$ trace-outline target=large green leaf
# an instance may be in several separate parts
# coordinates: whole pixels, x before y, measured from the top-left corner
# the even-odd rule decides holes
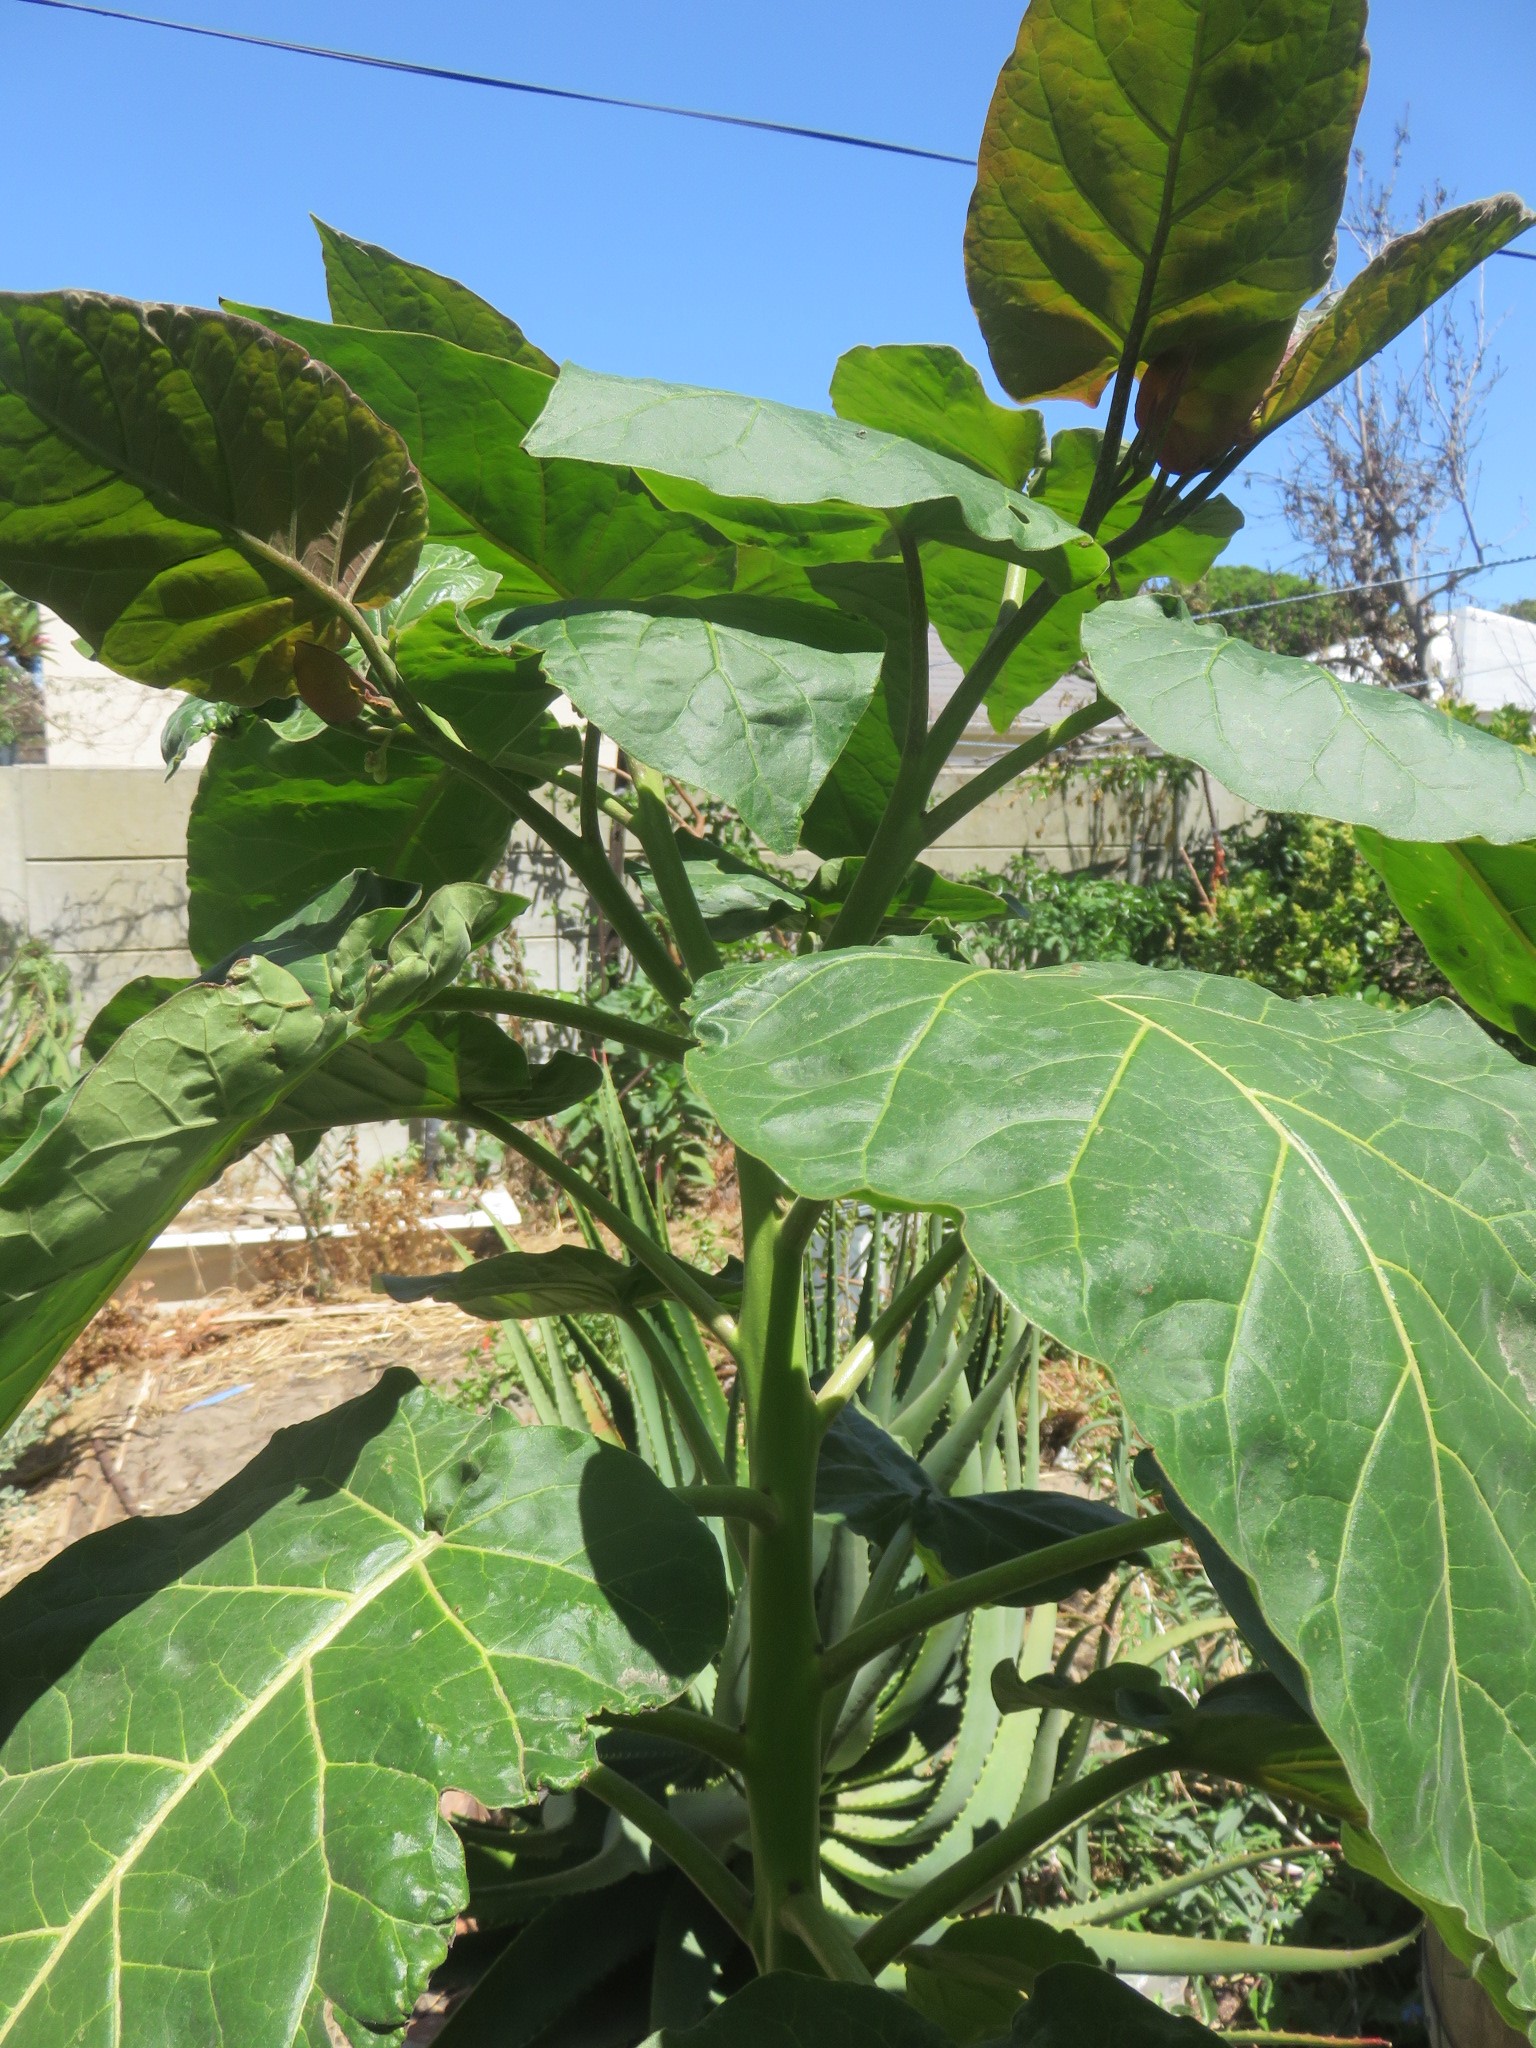
[[[1073,669],[1083,657],[1082,622],[1107,594],[1135,592],[1150,577],[1171,577],[1188,586],[1199,581],[1244,523],[1232,501],[1218,495],[1195,509],[1180,525],[1115,560],[1106,583],[1063,594],[1008,660],[986,696],[987,709],[995,729],[1005,731],[1018,712]],[[949,653],[966,668],[977,659],[997,624],[1007,570],[988,558],[945,546],[929,545],[922,554],[931,617]],[[1068,519],[1079,519],[1086,503],[1104,436],[1096,429],[1068,429],[1053,437],[1049,460],[1032,485],[1032,493]],[[1134,525],[1146,504],[1149,482],[1128,489],[1106,515],[1099,532],[1105,543],[1117,539]],[[1033,573],[1026,579],[1026,597],[1039,585]]]
[[[333,371],[303,349],[228,314],[67,292],[34,295],[0,294],[0,577],[65,617],[107,664],[143,682],[254,704],[290,690],[295,643],[338,638],[338,604],[378,605],[407,582],[426,531],[427,505],[404,444]]]
[[[835,1982],[783,1972],[755,1979],[697,2026],[685,2030],[663,2029],[645,2048],[949,2048],[945,2036],[930,2022],[893,1996],[869,1986]]]
[[[1220,2040],[1191,2017],[1169,2013],[1109,1972],[1080,1963],[1061,1963],[1041,1973],[1033,1992],[1015,2018],[1012,2038],[1013,2048],[1081,2048],[1086,2040],[1111,2048],[1197,2048]]]
[[[522,364],[466,349],[432,334],[377,331],[319,323],[257,309],[241,309],[324,357],[401,434],[422,474],[434,539],[462,548],[500,576],[503,600],[535,603],[586,597],[639,598],[723,587],[730,579],[729,551],[697,521],[663,509],[631,478],[584,464],[540,463],[520,446],[552,392],[550,378]]]
[[[835,611],[754,598],[722,597],[685,607],[675,603],[619,608],[582,607],[482,616],[478,629],[493,644],[536,650],[547,675],[584,714],[639,761],[730,804],[770,848],[792,851],[806,810],[870,701],[884,657],[879,640]]]
[[[1269,433],[1352,374],[1494,252],[1536,224],[1536,218],[1514,194],[1505,194],[1451,209],[1390,243],[1301,333],[1265,395],[1256,420],[1261,433]]]
[[[1345,682],[1313,662],[1268,652],[1186,616],[1171,616],[1154,597],[1102,607],[1083,624],[1083,644],[1101,690],[1164,750],[1199,763],[1234,793],[1267,810],[1309,812],[1409,840],[1446,841],[1477,835],[1501,844],[1536,837],[1536,757],[1390,688]]]
[[[1068,1960],[1095,1967],[1095,1957],[1079,1934],[1034,1918],[1008,1913],[990,1913],[948,1924],[936,1941],[908,1951],[903,1960],[908,1997],[960,2044],[997,2042],[1019,2010],[1021,2001],[1045,1970]]]
[[[1420,937],[1433,961],[1471,1007],[1500,1027],[1536,1045],[1536,842],[1496,845],[1480,838],[1435,845],[1390,838],[1362,829],[1356,843],[1383,878],[1397,908]]]
[[[461,1852],[437,1802],[452,1787],[497,1806],[524,1804],[539,1786],[573,1786],[596,1759],[591,1716],[673,1699],[723,1639],[726,1595],[717,1545],[640,1461],[575,1430],[518,1428],[507,1413],[472,1419],[395,1371],[372,1394],[279,1436],[247,1470],[190,1514],[127,1523],[78,1544],[0,1602],[5,1657],[0,1792],[9,1848],[0,1894],[0,2033],[39,2048],[315,2048],[397,2034],[447,1944],[466,1893]]]
[[[1178,354],[1198,364],[1235,353],[1267,331],[1272,368],[1301,306],[1326,283],[1366,73],[1365,0],[1269,0],[1258,6],[1175,0],[1032,0],[998,84],[986,124],[965,243],[969,289],[1000,381],[1016,399],[1055,394],[1096,400],[1135,332],[1141,361]]]
[[[258,718],[214,740],[188,821],[189,946],[200,964],[217,959],[289,914],[358,866],[426,886],[484,878],[505,850],[513,819],[502,804],[403,738],[394,740],[383,757],[380,781],[368,773],[368,742],[358,733],[326,725],[302,707],[279,726]],[[530,725],[541,716],[543,697],[531,699]]]
[[[1371,1830],[1408,1885],[1466,1912],[1475,1936],[1493,1940],[1536,2012],[1536,1853],[1526,1818],[1536,1797],[1536,1715],[1527,1648],[1536,1627],[1536,1239],[1531,1227],[1530,1161],[1536,1154],[1536,1079],[1449,1005],[1391,1014],[1348,1001],[1291,1004],[1239,982],[1111,964],[1010,975],[884,950],[826,956],[702,988],[688,1072],[730,1136],[806,1194],[960,1212],[974,1256],[1030,1320],[1114,1369],[1128,1410],[1183,1499],[1256,1587],[1269,1625],[1306,1670],[1313,1707],[1368,1809]]]
[[[195,1193],[268,1131],[285,1128],[280,1105],[334,1057],[366,1041],[371,1048],[409,1026],[412,1011],[458,973],[473,948],[505,924],[517,901],[473,885],[449,886],[414,909],[417,890],[358,876],[340,884],[301,915],[127,1026],[73,1088],[50,1104],[31,1136],[0,1168],[0,1426],[10,1419],[155,1237]]]
[[[838,360],[829,392],[838,417],[900,436],[977,469],[1014,489],[1020,489],[1044,456],[1044,423],[1039,413],[1017,411],[997,405],[986,392],[978,373],[955,348],[941,345],[892,345],[851,349]]]
[[[322,245],[329,302],[334,320],[339,324],[363,328],[429,333],[470,350],[499,357],[551,376],[557,371],[555,362],[527,338],[517,324],[459,282],[398,257],[379,246],[350,237],[316,218],[315,223]]]
[[[633,468],[674,506],[701,514],[732,539],[793,551],[802,543],[808,560],[859,560],[889,543],[892,517],[914,537],[940,538],[1035,567],[1062,589],[1098,579],[1105,562],[1098,546],[1048,509],[967,465],[900,437],[816,413],[718,391],[602,375],[567,364],[524,446],[536,455]]]

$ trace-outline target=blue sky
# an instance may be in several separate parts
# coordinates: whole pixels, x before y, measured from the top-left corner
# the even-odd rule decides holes
[[[385,75],[224,46],[0,0],[0,65],[12,110],[3,283],[17,289],[78,285],[205,303],[228,296],[323,316],[323,281],[308,212],[460,277],[513,314],[549,352],[610,370],[725,386],[820,406],[836,355],[857,342],[944,340],[984,360],[964,286],[959,245],[970,181],[962,169]],[[162,0],[150,10],[239,29],[625,95],[707,106],[963,151],[974,149],[994,78],[1016,29],[1020,0],[780,0],[771,8],[676,0],[567,0],[558,8],[485,0]],[[1360,139],[1379,163],[1405,109],[1414,132],[1404,193],[1438,177],[1464,200],[1511,187],[1536,200],[1536,10],[1523,0],[1377,0],[1370,29],[1375,70]],[[1536,553],[1531,391],[1536,388],[1536,262],[1488,265],[1488,301],[1506,374],[1489,407],[1479,514],[1492,553]],[[1237,493],[1251,521],[1231,556],[1287,567],[1296,555],[1262,480]],[[1484,603],[1536,592],[1536,564],[1483,577],[1473,588]],[[1057,407],[1060,425],[1085,419],[1081,407]]]

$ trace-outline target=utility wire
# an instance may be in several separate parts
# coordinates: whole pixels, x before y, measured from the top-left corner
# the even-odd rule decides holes
[[[975,157],[842,132],[721,112],[596,93],[261,36],[90,4],[88,0],[19,0],[23,4],[134,25],[154,27],[191,36],[425,78],[583,104],[650,113],[843,146],[975,170]],[[1536,263],[1536,254],[1504,249],[1493,253]]]
[[[1402,576],[1318,589],[1295,595],[1198,614],[1199,619],[1219,619],[1300,604],[1319,602],[1332,597],[1401,586],[1410,581],[1445,579],[1447,588],[1457,581],[1496,569],[1536,562],[1536,552],[1517,557],[1470,564],[1439,572],[1436,578],[1415,578]]]
[[[827,143],[920,160],[975,168],[975,158],[880,139],[722,112],[614,96],[267,37],[87,4],[87,0],[21,0],[21,4],[171,31],[202,38],[390,72],[544,98],[649,113]]]

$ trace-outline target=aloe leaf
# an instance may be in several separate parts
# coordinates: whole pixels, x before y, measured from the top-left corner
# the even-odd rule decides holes
[[[1311,321],[1304,324],[1263,399],[1256,418],[1259,431],[1268,434],[1353,374],[1492,254],[1536,224],[1536,217],[1514,194],[1505,194],[1452,208],[1391,242]]]
[[[532,454],[634,469],[679,510],[697,513],[735,541],[772,544],[784,558],[814,561],[860,560],[888,541],[891,518],[914,537],[946,539],[1034,567],[1062,589],[1097,579],[1105,564],[1100,548],[1048,509],[960,463],[902,438],[820,414],[722,392],[602,375],[567,364],[525,445]]]
[[[550,681],[636,760],[732,805],[771,848],[792,851],[806,810],[870,701],[884,657],[879,641],[836,612],[751,598],[723,597],[690,608],[668,603],[622,609],[589,607],[482,615],[477,629],[488,644],[535,650]]]
[[[401,258],[377,245],[353,238],[315,218],[315,225],[321,241],[332,318],[339,324],[365,328],[428,333],[469,350],[498,357],[551,376],[557,371],[554,361],[529,340],[517,324],[459,282]]]
[[[76,292],[0,295],[0,577],[64,617],[106,664],[139,681],[252,705],[291,691],[295,645],[345,639],[344,608],[383,603],[408,581],[427,530],[427,505],[404,443],[331,368],[301,348],[232,315]]]
[[[499,575],[503,602],[542,603],[572,598],[637,598],[722,587],[730,580],[728,553],[715,535],[690,518],[664,510],[629,479],[584,465],[546,465],[525,454],[520,445],[554,388],[548,377],[524,364],[464,348],[435,335],[334,326],[260,309],[240,309],[325,358],[401,434],[422,475],[434,540],[461,548]]]
[[[681,2030],[666,2028],[650,2038],[643,2048],[785,2048],[792,2042],[795,2048],[947,2048],[946,2038],[930,2021],[908,2008],[899,1998],[870,1986],[834,1982],[785,1972],[756,1978],[697,2026]]]
[[[411,1026],[414,1009],[458,973],[473,947],[504,925],[517,902],[475,885],[456,885],[420,902],[416,889],[360,875],[346,880],[284,925],[128,1024],[68,1092],[51,1103],[29,1138],[0,1168],[0,1420],[9,1420],[154,1238],[194,1193],[267,1133],[287,1128],[283,1106],[307,1087],[309,1108],[296,1098],[293,1117],[301,1129],[329,1119],[343,1085],[357,1098],[360,1052],[389,1064],[381,1044]],[[431,1069],[442,1079],[460,1050],[473,1059],[476,1041],[458,1035],[408,1053],[419,1069],[404,1078],[412,1085]],[[530,1085],[522,1056],[489,1066],[482,1051],[477,1069],[499,1093]],[[322,1089],[320,1072],[339,1057],[344,1063]]]
[[[506,847],[513,820],[504,805],[401,737],[391,741],[377,782],[367,773],[368,743],[358,734],[324,725],[302,707],[278,726],[258,717],[216,739],[201,777],[188,822],[189,946],[200,964],[217,960],[287,916],[356,867],[429,887],[483,879],[494,869]]]
[[[1423,942],[1427,952],[1464,1000],[1490,1022],[1528,1042],[1536,1041],[1536,841],[1499,846],[1478,838],[1443,844],[1404,841],[1364,829],[1357,834],[1357,846],[1386,882],[1394,904]]]
[[[1261,650],[1213,625],[1168,614],[1155,598],[1143,597],[1099,609],[1083,625],[1084,646],[1101,691],[1162,748],[1198,763],[1236,794],[1267,810],[1317,814],[1407,840],[1447,842],[1477,836],[1502,844],[1536,836],[1536,759],[1493,735],[1389,689],[1341,680],[1314,662]]]
[[[583,1435],[466,1418],[397,1370],[361,1400],[281,1435],[245,1472],[187,1515],[126,1523],[77,1545],[0,1602],[7,1651],[0,1787],[13,1849],[0,1890],[0,2011],[16,2037],[105,2048],[112,2042],[326,2043],[329,2027],[400,2028],[442,1954],[466,1894],[462,1860],[437,1798],[455,1786],[494,1806],[524,1804],[539,1786],[573,1786],[596,1759],[591,1716],[673,1699],[722,1641],[726,1597],[715,1542],[639,1461]]]
[[[851,349],[838,359],[829,394],[838,417],[905,438],[982,472],[1013,489],[1021,489],[1046,452],[1042,415],[1000,406],[989,397],[975,368],[954,348],[941,345],[891,345]]]
[[[1174,0],[1099,5],[1093,0],[1032,0],[998,82],[986,123],[965,241],[968,286],[1000,382],[1017,400],[1056,394],[1096,401],[1131,341],[1141,362],[1176,354],[1196,362],[1220,361],[1266,336],[1272,351],[1248,403],[1256,401],[1302,305],[1327,282],[1367,68],[1364,0],[1303,0],[1265,17],[1220,17]]]
[[[689,1074],[733,1140],[763,1157],[800,1193],[960,1212],[970,1250],[1023,1314],[1066,1344],[1111,1365],[1130,1415],[1189,1507],[1256,1587],[1267,1623],[1305,1669],[1311,1701],[1395,1869],[1420,1894],[1465,1912],[1474,1937],[1492,1941],[1536,2012],[1536,1860],[1520,1816],[1536,1793],[1536,1744],[1523,1647],[1536,1622],[1536,1556],[1529,1476],[1536,1453],[1536,1250],[1528,1226],[1528,1162],[1536,1145],[1536,1081],[1461,1014],[1440,1006],[1401,1016],[1348,1002],[1294,1004],[1222,979],[1102,964],[1013,976],[883,950],[779,966],[700,994]]]

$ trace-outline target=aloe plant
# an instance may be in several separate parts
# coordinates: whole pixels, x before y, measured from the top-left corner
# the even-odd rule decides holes
[[[494,1321],[533,1420],[474,1423],[400,1381],[289,1434],[193,1515],[91,1537],[0,1601],[9,1872],[0,1889],[0,2044],[208,2043],[237,2048],[398,2038],[462,1911],[507,1937],[443,2038],[506,2044],[1165,2041],[1199,2039],[1105,1968],[1318,1968],[1313,1951],[1158,1945],[1103,1913],[1024,1914],[1013,1880],[1131,1786],[1179,1769],[1256,1784],[1336,1816],[1353,1857],[1417,1901],[1512,2017],[1536,2016],[1535,1244],[1536,1079],[1461,1013],[1284,1001],[1222,978],[1115,965],[1005,973],[969,964],[963,933],[1002,905],[923,866],[926,849],[995,791],[1116,713],[1266,806],[1350,821],[1465,1000],[1507,1030],[1536,1017],[1521,865],[1536,838],[1529,762],[1501,740],[1226,637],[1143,585],[1201,577],[1242,522],[1219,486],[1267,435],[1375,352],[1533,218],[1511,197],[1445,214],[1324,298],[1365,69],[1363,2],[1032,0],[988,114],[965,257],[1003,405],[952,347],[856,348],[835,370],[832,414],[565,367],[466,287],[325,227],[333,325],[247,308],[205,313],[73,292],[0,296],[0,575],[144,685],[176,691],[166,759],[213,735],[188,834],[195,981],[133,983],[91,1025],[79,1080],[29,1097],[0,1175],[0,1423],[19,1411],[164,1221],[253,1143],[398,1115],[453,1117],[523,1155],[570,1201],[584,1241],[386,1283]],[[735,1149],[744,1255],[712,1272],[679,1255],[636,1167],[620,1101],[592,1060],[531,1056],[497,1018],[677,1057]],[[653,1011],[484,986],[471,961],[525,906],[487,886],[515,823],[567,867],[656,995]],[[1104,1362],[1152,1462],[1115,1509],[1041,1488],[1035,1391],[1043,1337]],[[1121,1627],[1128,1585],[1187,1540],[1251,1650],[1252,1669],[1194,1700],[1165,1684],[1164,1642]],[[1097,677],[1096,700],[936,795],[960,734],[983,707],[1001,729],[1076,661]],[[608,1158],[605,1192],[538,1132],[549,1116],[589,1098]],[[676,785],[734,808],[764,859],[677,826]],[[1024,400],[1109,394],[1101,428],[1047,432]],[[799,934],[795,957],[750,962],[721,948],[769,925]],[[928,697],[930,624],[965,671],[936,717]],[[481,1801],[489,1819],[444,1821],[446,1791]]]

